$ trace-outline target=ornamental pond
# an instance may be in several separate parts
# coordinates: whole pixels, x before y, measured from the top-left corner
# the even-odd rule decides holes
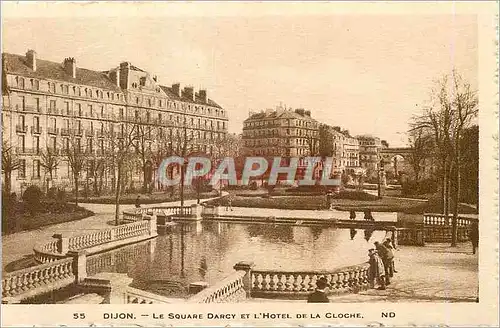
[[[338,229],[326,226],[287,225],[211,222],[181,223],[171,227],[157,237],[148,241],[124,247],[108,252],[91,256],[87,260],[87,272],[91,275],[101,272],[112,272],[126,274],[134,280],[131,286],[166,296],[175,297],[187,297],[186,287],[191,283],[204,282],[213,285],[234,272],[233,266],[240,261],[253,261],[257,270],[265,269],[291,271],[330,270],[341,267],[359,264],[368,260],[367,252],[374,242],[383,240],[386,231],[378,231],[357,229]]]

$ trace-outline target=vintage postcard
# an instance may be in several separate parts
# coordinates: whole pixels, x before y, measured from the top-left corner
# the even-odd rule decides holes
[[[498,7],[493,2],[46,2],[2,2],[2,277],[1,327],[65,327],[338,326],[498,326]]]

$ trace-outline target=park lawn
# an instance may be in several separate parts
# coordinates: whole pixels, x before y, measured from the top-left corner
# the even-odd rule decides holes
[[[39,211],[32,216],[31,214],[22,210],[22,205],[17,206],[10,214],[3,213],[2,218],[2,235],[7,235],[13,233],[38,229],[45,226],[66,222],[80,220],[94,215],[94,213],[81,207],[69,204],[42,203],[40,211]]]
[[[135,204],[138,195],[140,197],[140,204],[150,204],[167,202],[176,201],[180,200],[180,195],[176,192],[172,197],[170,192],[154,192],[156,193],[148,194],[134,193],[122,195],[120,198],[120,204]],[[111,204],[115,204],[115,194],[111,195],[105,195],[97,197],[79,197],[79,203]],[[215,197],[219,194],[216,190],[211,192],[204,192],[200,194],[200,199],[203,199]],[[185,191],[184,200],[197,199],[196,193],[191,191]],[[74,202],[74,198],[71,198],[70,202]]]
[[[373,200],[333,199],[333,205],[336,210],[345,211],[354,210],[359,211],[366,210],[370,210],[374,212],[401,212],[411,214],[435,213],[440,211],[437,205],[432,204],[425,201],[409,199],[401,199],[389,197],[384,198]],[[328,208],[325,195],[299,196],[255,197],[245,197],[233,195],[232,206],[239,207],[287,209],[296,210],[323,210]],[[217,205],[219,204],[223,206],[227,204],[227,198],[224,198],[219,201],[215,200],[206,203],[209,205]],[[474,212],[469,207],[461,206],[459,211],[460,213],[469,214]]]

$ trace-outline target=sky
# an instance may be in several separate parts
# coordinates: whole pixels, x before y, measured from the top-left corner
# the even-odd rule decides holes
[[[391,146],[405,146],[408,121],[428,99],[434,81],[455,68],[476,88],[478,79],[477,26],[476,16],[455,14],[451,11],[438,14],[373,14],[299,10],[283,16],[276,10],[256,15],[254,11],[220,14],[208,10],[201,14],[172,14],[167,3],[148,11],[129,3],[127,14],[122,15],[111,7],[102,12],[113,17],[105,17],[101,14],[86,15],[82,4],[73,4],[72,10],[53,15],[56,10],[48,5],[42,10],[29,12],[24,8],[11,8],[12,15],[4,14],[2,25],[2,52],[25,54],[27,49],[34,49],[40,58],[60,62],[66,57],[75,57],[79,67],[97,70],[105,70],[118,66],[120,62],[127,61],[158,76],[159,82],[167,86],[176,82],[197,88],[206,88],[209,97],[228,110],[230,132],[241,133],[243,120],[248,117],[249,111],[258,111],[276,107],[281,103],[287,107],[308,109],[318,121],[348,129],[352,135],[371,134],[388,141]]]

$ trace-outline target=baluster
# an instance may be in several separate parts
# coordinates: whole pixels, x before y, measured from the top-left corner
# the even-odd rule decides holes
[[[275,283],[273,280],[274,277],[273,274],[265,274],[264,286],[264,290],[269,291],[275,290]]]

